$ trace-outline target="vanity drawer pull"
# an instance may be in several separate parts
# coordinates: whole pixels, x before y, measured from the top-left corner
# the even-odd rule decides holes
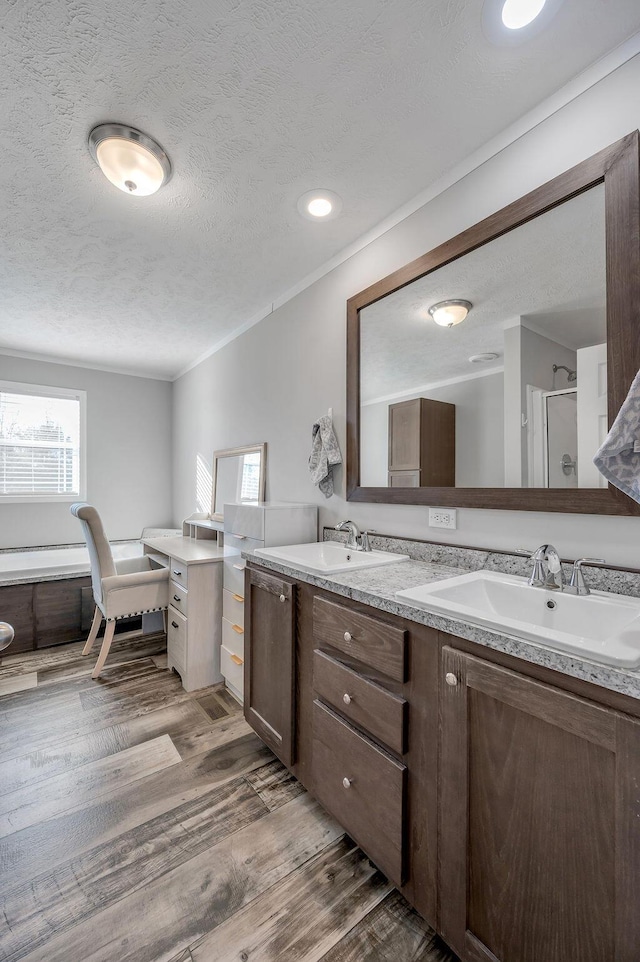
[[[234,562],[233,567],[238,570],[243,570],[245,569],[245,565],[243,564],[239,564],[235,563]]]
[[[346,777],[345,776],[342,780],[342,784],[345,789],[350,789],[353,781]]]
[[[446,684],[452,687],[457,686],[458,682],[457,676],[452,672],[446,672],[445,678]]]
[[[171,624],[173,628],[177,629],[179,628],[179,624],[177,622],[173,621],[172,620]]]
[[[244,663],[243,659],[238,656],[234,654],[231,654],[230,657],[231,661],[232,661],[237,665],[243,665]]]
[[[244,628],[236,624],[232,624],[232,628],[235,632],[239,634],[243,634],[244,632]]]
[[[173,600],[179,603],[181,602],[181,597],[175,594],[174,593]]]
[[[352,636],[350,632],[349,631],[345,631],[343,636],[346,643],[351,642],[352,638]]]
[[[279,597],[280,602],[283,603],[286,601],[286,597],[284,594],[280,594]]]
[[[345,693],[342,700],[345,705],[350,705],[352,701],[352,697],[347,693]]]
[[[182,571],[178,569],[174,568],[173,570],[173,574],[174,574],[177,576],[182,576]]]
[[[233,593],[233,596],[234,600],[238,602],[243,603],[244,601],[244,597],[238,594]]]
[[[246,540],[247,536],[239,534],[234,534],[233,536],[238,540]]]

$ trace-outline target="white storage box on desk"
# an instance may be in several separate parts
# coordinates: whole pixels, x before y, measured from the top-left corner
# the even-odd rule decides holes
[[[318,530],[317,505],[281,502],[232,503],[224,505],[224,541],[225,553],[223,583],[223,611],[221,668],[227,687],[242,702],[244,687],[244,569],[246,565],[241,553],[264,547],[313,542],[317,540]]]

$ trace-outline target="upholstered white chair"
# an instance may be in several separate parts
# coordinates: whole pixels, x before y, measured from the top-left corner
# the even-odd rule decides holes
[[[80,520],[89,553],[95,610],[90,632],[82,654],[89,654],[95,642],[103,619],[106,619],[105,633],[97,662],[92,673],[92,678],[98,678],[110,650],[117,620],[168,608],[169,600],[169,568],[152,569],[148,557],[142,556],[115,562],[97,510],[86,502],[71,504],[71,513]]]

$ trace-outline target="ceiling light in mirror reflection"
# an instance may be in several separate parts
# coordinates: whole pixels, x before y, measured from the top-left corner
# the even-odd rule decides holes
[[[506,0],[502,9],[502,22],[508,29],[515,30],[521,29],[535,20],[543,10],[546,0]]]
[[[437,303],[428,308],[428,312],[436,324],[442,327],[450,328],[464,321],[466,318],[472,306],[471,302],[461,299],[448,299]]]
[[[455,406],[455,481],[457,487],[600,487],[591,459],[599,446],[597,434],[606,423],[606,296],[604,188],[599,185],[360,310],[361,484],[366,487],[388,487],[389,406],[420,397]],[[425,321],[426,305],[437,305],[453,291],[463,291],[474,305],[465,322],[448,329]],[[568,475],[558,467],[566,453],[577,468]],[[579,373],[571,382],[560,366]],[[402,486],[402,478],[393,477],[393,486]],[[575,430],[580,432],[580,454]]]

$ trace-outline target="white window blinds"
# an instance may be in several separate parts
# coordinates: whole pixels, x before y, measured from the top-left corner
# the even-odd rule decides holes
[[[34,393],[11,390],[0,383],[0,497],[27,497],[66,495],[79,496],[81,492],[80,465],[81,413],[81,398],[67,391],[63,397],[35,393],[39,388],[33,388]]]

